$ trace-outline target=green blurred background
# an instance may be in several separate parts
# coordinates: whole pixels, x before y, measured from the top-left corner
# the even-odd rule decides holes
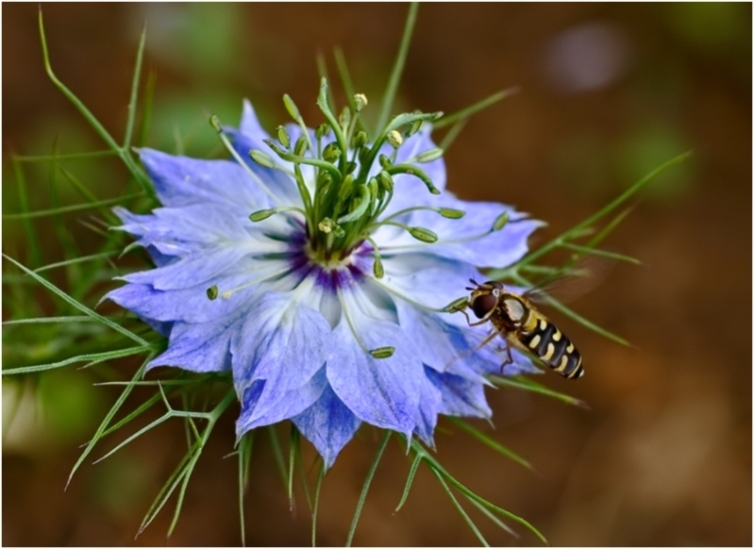
[[[618,266],[598,288],[572,305],[577,311],[634,342],[635,348],[622,348],[553,313],[584,354],[587,376],[575,384],[547,374],[546,384],[590,402],[589,412],[512,390],[489,391],[496,429],[480,422],[478,426],[531,461],[540,475],[532,474],[462,435],[438,435],[439,459],[453,474],[482,495],[531,521],[556,545],[752,545],[751,410],[752,59],[750,3],[661,4],[438,4],[422,5],[396,108],[454,111],[498,90],[516,85],[523,91],[472,119],[447,154],[449,189],[465,199],[509,202],[550,224],[532,239],[540,244],[589,215],[653,167],[690,148],[695,156],[651,186],[623,225],[611,236],[607,247],[642,259],[643,267]],[[162,150],[203,156],[217,148],[216,136],[207,123],[209,112],[235,124],[243,97],[251,98],[268,130],[287,119],[280,97],[289,92],[310,124],[318,122],[316,53],[326,53],[333,77],[332,47],[343,47],[357,89],[375,100],[382,94],[408,8],[401,4],[321,4],[43,4],[52,63],[57,74],[117,137],[123,133],[134,56],[142,24],[148,23],[145,75],[156,77],[153,113],[146,143]],[[134,541],[143,514],[186,448],[179,421],[162,426],[101,464],[83,466],[66,493],[62,489],[80,450],[119,392],[91,386],[97,376],[73,369],[3,383],[3,544],[8,545],[164,545],[170,510]],[[9,154],[40,154],[92,150],[102,145],[44,73],[37,29],[37,4],[3,4],[3,213],[19,212],[19,200]],[[405,509],[393,515],[410,462],[394,444],[379,468],[354,543],[364,545],[473,545],[477,542],[428,471],[421,469]],[[223,459],[234,443],[232,412],[219,426],[194,475],[172,545],[235,545],[239,543],[235,458]],[[303,500],[290,512],[265,436],[254,453],[247,509],[248,545],[308,545],[310,520]],[[364,429],[324,480],[318,538],[322,545],[343,544],[362,481],[379,442]],[[74,163],[70,169],[102,199],[122,195],[127,175],[115,162],[91,161]],[[3,328],[3,357],[7,366],[37,356],[39,361],[66,350],[50,349],[42,331],[20,331],[14,326]],[[26,173],[31,209],[49,208],[49,166],[29,166]],[[3,221],[3,251],[33,267],[20,222]],[[68,215],[64,222],[83,254],[95,251],[100,237],[80,223],[87,215]],[[62,252],[49,219],[33,224],[43,236],[43,262],[61,260]],[[489,525],[484,533],[496,545],[536,544],[526,532],[517,540]],[[63,184],[59,198],[64,205],[81,200]],[[50,297],[37,289],[41,310],[49,310]],[[136,366],[127,362],[115,366],[125,375]]]

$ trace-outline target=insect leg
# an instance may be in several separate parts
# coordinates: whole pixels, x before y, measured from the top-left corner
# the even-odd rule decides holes
[[[479,344],[474,348],[467,351],[461,354],[446,364],[444,369],[447,369],[450,365],[459,360],[465,359],[481,349],[496,337],[502,333],[495,329],[492,333],[488,336]]]
[[[506,360],[505,360],[501,366],[501,370],[507,365],[513,363],[513,360],[510,343],[506,340],[506,344],[505,348],[507,356]]]

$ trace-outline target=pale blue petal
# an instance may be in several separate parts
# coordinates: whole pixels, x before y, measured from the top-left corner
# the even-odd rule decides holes
[[[174,290],[156,290],[149,284],[128,284],[107,294],[103,299],[111,299],[123,307],[133,311],[141,317],[161,321],[205,322],[214,320],[242,306],[253,296],[258,293],[286,283],[285,277],[277,281],[259,282],[267,278],[274,278],[289,272],[291,267],[287,260],[275,260],[259,261],[252,258],[245,258],[219,275],[205,282],[192,287]],[[218,299],[210,300],[207,296],[207,289],[212,286],[217,286],[219,294]],[[232,292],[231,296],[225,297],[224,292]]]
[[[469,380],[452,374],[444,373],[439,373],[427,367],[425,371],[427,376],[441,393],[441,402],[438,412],[446,415],[468,417],[478,417],[487,418],[491,417],[492,412],[487,403],[484,393],[484,385]]]
[[[269,292],[254,302],[245,312],[245,320],[230,344],[233,360],[234,384],[239,395],[255,381],[262,379],[267,380],[267,388],[248,419],[250,423],[268,412],[268,408],[276,406],[292,391],[305,385],[323,365],[330,346],[331,327],[321,314],[296,299],[295,293],[283,294]]]
[[[483,282],[484,277],[477,268],[466,262],[452,260],[424,253],[412,253],[392,256],[383,255],[382,259],[385,272],[384,277],[377,281],[404,296],[427,307],[441,309],[460,297],[468,296],[469,292],[465,289],[469,284],[470,277]],[[465,320],[461,314],[456,313],[452,315],[443,315],[461,320]]]
[[[159,366],[172,366],[199,373],[226,371],[231,369],[229,349],[231,337],[239,328],[242,312],[236,311],[235,314],[226,315],[213,322],[197,323],[190,323],[176,322],[171,331],[168,348],[164,353],[150,362],[148,368]]]
[[[380,427],[394,430],[409,435],[413,432],[419,412],[419,402],[422,392],[421,384],[426,381],[419,358],[414,354],[411,343],[397,324],[381,320],[375,320],[356,322],[356,329],[368,349],[393,345],[396,349],[392,357],[381,359],[375,359],[359,346],[345,320],[341,320],[334,332],[332,351],[327,364],[327,375],[333,389],[338,396],[359,419]]]
[[[528,219],[521,213],[506,205],[488,202],[467,202],[456,199],[451,193],[446,192],[429,200],[414,201],[413,205],[422,204],[437,207],[446,207],[465,211],[466,215],[460,219],[448,219],[432,211],[420,210],[401,216],[400,221],[410,226],[419,226],[433,231],[438,237],[438,241],[432,244],[422,243],[414,239],[406,231],[396,232],[395,228],[382,227],[371,235],[384,255],[423,252],[484,267],[505,267],[520,259],[528,250],[527,239],[532,232],[544,224],[540,221]],[[510,222],[500,231],[489,233],[495,221],[504,212],[509,212]]]
[[[150,149],[140,149],[139,154],[155,187],[159,199],[164,206],[177,207],[192,205],[218,204],[231,211],[247,215],[253,211],[268,207],[269,202],[267,197],[242,166],[234,161],[224,160],[201,160],[178,156],[174,156]]]
[[[138,241],[142,246],[155,245],[161,253],[169,255],[183,255],[226,242],[248,242],[253,231],[250,220],[232,215],[226,210],[215,205],[202,206],[189,206],[181,208],[159,208],[154,210],[152,215],[141,215],[133,214],[121,208],[113,208],[115,212],[125,224],[116,228],[141,237]]]
[[[238,437],[255,428],[276,423],[294,417],[308,409],[319,400],[328,385],[324,367],[302,385],[285,393],[282,397],[273,397],[272,401],[267,395],[278,390],[273,381],[257,380],[245,389],[240,397],[242,405],[241,413],[236,425],[236,432]]]
[[[224,129],[238,155],[261,182],[277,197],[285,204],[301,205],[301,200],[296,183],[289,175],[279,170],[266,168],[251,160],[249,154],[251,150],[260,150],[268,154],[274,159],[278,158],[276,154],[264,141],[271,138],[261,127],[250,103],[245,101],[240,130],[230,127],[225,127]]]
[[[442,400],[441,391],[436,388],[432,382],[422,383],[422,393],[420,398],[419,413],[416,419],[416,426],[414,432],[424,443],[430,447],[434,448],[434,440],[433,436],[438,418],[438,414],[442,408]]]
[[[318,401],[302,413],[296,416],[292,420],[303,436],[312,443],[322,457],[326,469],[331,467],[340,451],[352,438],[360,426],[361,422],[339,398],[329,385],[323,392]]]
[[[438,314],[424,312],[398,299],[396,303],[401,326],[415,347],[424,364],[439,372],[451,372],[474,381],[484,383],[483,374],[490,372],[500,362],[490,362],[488,356],[478,352],[477,346],[469,338],[466,330],[447,323]]]
[[[205,251],[187,256],[167,266],[145,271],[128,274],[122,278],[129,282],[137,284],[148,284],[157,290],[173,290],[189,288],[204,284],[204,290],[210,285],[207,281],[214,279],[233,266],[248,254],[248,249],[241,247],[218,247]]]

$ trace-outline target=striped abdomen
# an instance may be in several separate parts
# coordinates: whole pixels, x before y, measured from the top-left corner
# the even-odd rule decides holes
[[[530,310],[529,314],[534,318],[530,318],[520,330],[520,342],[552,369],[569,379],[581,377],[584,372],[580,354],[571,341],[550,322],[540,315]]]

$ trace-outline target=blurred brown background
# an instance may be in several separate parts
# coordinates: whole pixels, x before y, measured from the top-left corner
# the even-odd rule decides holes
[[[450,189],[463,198],[509,202],[551,224],[536,236],[540,244],[589,215],[649,170],[689,148],[695,156],[650,187],[625,223],[609,238],[608,247],[642,259],[643,267],[619,265],[598,288],[574,304],[575,310],[636,344],[625,349],[553,314],[585,355],[587,375],[576,384],[546,374],[545,383],[589,402],[589,411],[512,390],[489,392],[496,428],[478,426],[534,463],[537,476],[462,435],[438,435],[439,458],[446,468],[481,495],[531,521],[556,545],[751,545],[751,385],[751,180],[751,4],[435,4],[422,5],[396,108],[454,111],[498,90],[518,84],[522,92],[472,119],[446,156]],[[54,70],[116,136],[122,135],[136,43],[144,20],[149,24],[144,73],[157,75],[150,145],[170,151],[205,152],[215,143],[206,115],[215,111],[228,123],[237,120],[243,96],[253,100],[269,130],[286,118],[280,97],[290,92],[308,121],[317,121],[315,52],[327,53],[333,77],[332,47],[343,46],[357,89],[376,99],[381,94],[402,31],[406,4],[169,5],[43,5]],[[51,375],[9,426],[5,404],[19,398],[17,388],[4,383],[3,540],[4,545],[163,545],[173,503],[138,540],[133,539],[143,514],[184,451],[183,428],[178,421],[164,425],[100,465],[85,464],[66,493],[62,490],[79,451],[118,393],[110,388],[92,388],[89,374],[72,370]],[[3,212],[16,211],[8,152],[48,154],[57,135],[62,151],[94,150],[100,143],[44,74],[37,28],[37,4],[3,4]],[[473,545],[477,542],[430,473],[422,467],[405,509],[393,515],[410,462],[394,443],[379,468],[354,543],[364,545]],[[234,447],[231,417],[218,427],[189,487],[182,517],[169,545],[234,545],[239,544],[235,458],[222,459]],[[260,436],[253,459],[247,509],[248,545],[308,545],[310,515],[300,494],[291,513],[265,436]],[[319,544],[342,545],[377,439],[364,429],[325,479],[320,509]],[[126,174],[81,166],[84,181],[105,196],[120,193]],[[528,532],[517,540],[478,517],[491,544],[537,544]],[[23,235],[17,226],[5,223],[4,248],[24,261]],[[33,405],[62,391],[76,401],[35,413]],[[69,219],[83,249],[98,237]],[[32,208],[45,206],[45,186],[32,193]],[[56,260],[57,245],[50,241],[45,260]]]

